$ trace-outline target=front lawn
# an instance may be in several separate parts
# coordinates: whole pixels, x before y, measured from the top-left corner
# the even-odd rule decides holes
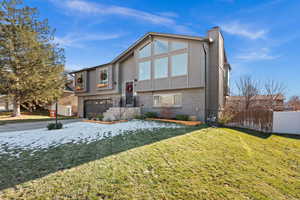
[[[139,131],[134,134],[122,134],[114,137],[88,143],[64,144],[45,150],[40,150],[33,152],[26,150],[16,156],[12,154],[5,154],[0,158],[1,188],[11,187],[18,183],[14,188],[5,189],[0,192],[0,198],[7,199],[177,199],[286,199],[291,200],[300,198],[300,138],[290,138],[273,135],[269,137],[225,128],[209,128],[203,127],[193,127],[167,128]]]
[[[11,112],[0,112],[0,125],[6,124],[9,123],[17,123],[32,122],[45,121],[54,120],[55,118],[49,116],[49,113],[45,112],[43,113],[31,112],[33,113],[27,112],[22,112],[21,116],[17,117],[11,117]],[[59,116],[58,118],[62,120],[63,119],[72,119],[76,117],[73,117]]]

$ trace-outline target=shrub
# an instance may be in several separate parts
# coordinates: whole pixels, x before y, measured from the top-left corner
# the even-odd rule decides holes
[[[134,116],[134,119],[144,120],[146,117],[145,115],[138,115]]]
[[[146,114],[145,112],[145,117],[148,118],[157,118],[157,116],[158,116],[156,112],[147,112]]]
[[[57,123],[49,123],[47,126],[48,130],[54,130],[63,128],[63,124],[59,122],[60,123],[55,124]]]
[[[187,115],[180,114],[176,115],[175,119],[178,120],[185,121],[189,121],[189,116]]]
[[[102,114],[97,114],[96,118],[98,119],[96,120],[102,121],[104,117]]]

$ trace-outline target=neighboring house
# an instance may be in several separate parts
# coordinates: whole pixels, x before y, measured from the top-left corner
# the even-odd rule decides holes
[[[78,113],[78,98],[75,94],[73,90],[73,87],[71,87],[68,85],[66,85],[62,96],[58,101],[58,115],[67,116],[76,116]],[[54,113],[56,108],[56,103],[54,103],[49,107],[50,112]]]
[[[255,109],[263,110],[267,109],[271,109],[275,111],[283,111],[284,109],[284,96],[282,95],[278,95],[270,97],[269,95],[256,95],[251,101],[250,108]],[[245,98],[242,96],[228,96],[226,99],[226,107],[230,108],[234,108],[236,110],[244,110],[245,108]]]
[[[0,111],[9,111],[13,110],[13,104],[9,99],[7,96],[8,95],[0,95]]]
[[[224,47],[224,40],[219,27],[215,27],[209,30],[206,37],[201,37],[150,32],[146,34],[113,60],[109,63],[72,72],[75,76],[75,92],[78,97],[78,114],[81,118],[105,112],[109,107],[140,107],[143,113],[148,112],[156,112],[160,114],[167,111],[172,118],[177,114],[183,114],[196,117],[199,120],[204,120],[209,116],[218,114],[224,107],[225,97],[228,93],[228,88],[230,65],[228,64]]]

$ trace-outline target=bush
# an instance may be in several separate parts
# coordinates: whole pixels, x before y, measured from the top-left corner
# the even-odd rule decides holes
[[[145,115],[138,115],[134,116],[134,119],[144,120],[146,117]]]
[[[175,119],[178,120],[185,121],[189,121],[189,116],[187,115],[180,114],[176,115]]]
[[[60,123],[55,124],[57,123],[49,123],[47,126],[48,130],[52,130],[61,129],[63,128],[63,124],[59,122]]]
[[[147,112],[146,114],[145,112],[145,117],[148,118],[157,118],[157,116],[158,116],[156,112]]]
[[[102,114],[99,114],[96,116],[97,120],[102,121],[104,117]]]

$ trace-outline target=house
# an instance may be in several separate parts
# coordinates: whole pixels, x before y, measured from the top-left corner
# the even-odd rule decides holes
[[[155,112],[161,115],[167,112],[169,117],[174,117],[178,114],[190,115],[199,120],[203,120],[212,115],[217,116],[219,112],[224,107],[225,99],[229,90],[228,86],[230,66],[227,59],[224,47],[224,40],[219,27],[215,27],[207,32],[207,36],[203,37],[161,33],[151,32],[147,33],[109,63],[87,68],[72,72],[75,76],[75,92],[78,97],[78,113],[79,117],[86,117],[106,112],[111,107],[139,107],[142,113],[149,112]]]
[[[283,111],[285,106],[284,105],[284,96],[281,94],[277,95],[271,95],[273,96],[267,95],[260,95],[254,96],[251,100],[250,108],[253,109],[262,110],[271,109],[275,111]],[[230,108],[234,108],[236,110],[244,110],[245,108],[245,98],[242,96],[228,96],[226,99],[226,107]]]
[[[62,97],[58,99],[58,109],[57,111],[58,115],[65,116],[76,116],[78,113],[78,98],[75,94],[74,89],[72,86],[74,84],[66,84],[64,89]],[[50,115],[55,116],[56,104],[57,103],[53,103],[53,104],[49,106]]]
[[[3,111],[11,111],[13,108],[13,104],[11,100],[9,99],[7,95],[0,95],[0,112]]]

